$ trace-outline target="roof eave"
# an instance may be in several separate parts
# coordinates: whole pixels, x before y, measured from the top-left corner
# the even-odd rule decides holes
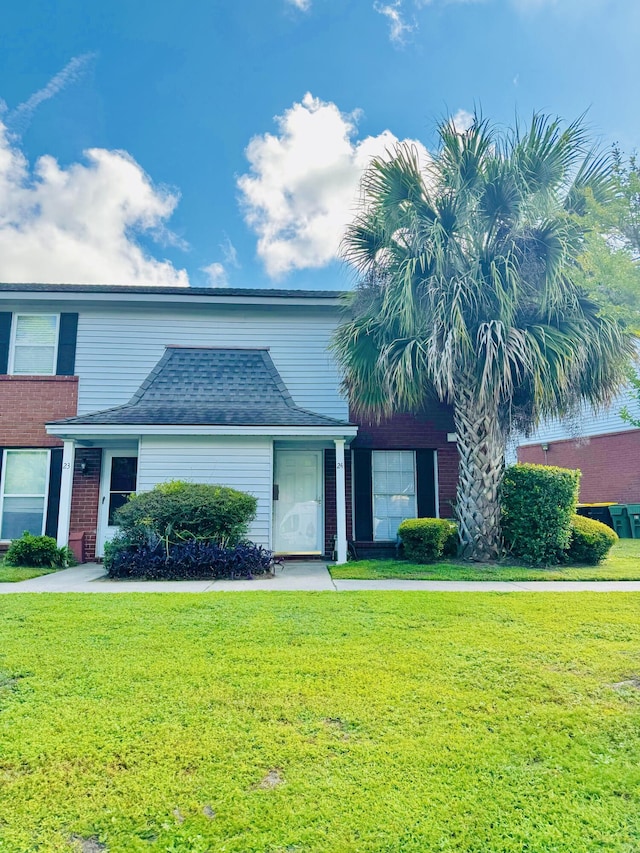
[[[98,436],[125,436],[160,435],[195,436],[209,435],[258,436],[300,436],[353,439],[357,435],[358,427],[352,424],[342,424],[338,422],[333,426],[289,426],[267,425],[242,426],[224,425],[206,425],[106,424],[52,423],[46,425],[46,433],[63,439],[83,439]]]

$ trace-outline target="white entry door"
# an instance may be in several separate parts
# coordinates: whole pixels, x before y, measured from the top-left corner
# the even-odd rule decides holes
[[[275,452],[274,489],[274,549],[279,554],[322,554],[324,550],[323,499],[323,451],[295,451],[282,450]]]
[[[97,556],[103,556],[105,542],[109,541],[119,528],[114,522],[114,515],[116,510],[125,503],[131,493],[136,491],[137,473],[137,451],[133,450],[103,450],[98,532],[96,552]]]

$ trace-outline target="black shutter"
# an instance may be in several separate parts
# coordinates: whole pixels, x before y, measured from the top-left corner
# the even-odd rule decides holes
[[[60,318],[58,351],[56,375],[74,376],[75,371],[75,363],[77,332],[78,318],[78,313],[61,313]]]
[[[423,518],[436,516],[436,501],[434,455],[434,450],[416,450],[416,476],[417,498],[417,507],[418,517]]]
[[[63,455],[63,448],[53,448],[50,454],[50,467],[49,486],[46,515],[45,534],[54,538],[57,538],[57,531],[59,511],[61,483]]]
[[[354,519],[355,525],[354,538],[358,541],[372,541],[373,537],[372,475],[372,450],[353,449],[353,473]]]
[[[0,312],[0,374],[7,374],[8,368],[12,316],[12,312]]]

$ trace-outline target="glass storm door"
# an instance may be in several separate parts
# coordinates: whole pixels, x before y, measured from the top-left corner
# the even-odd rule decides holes
[[[137,451],[118,451],[104,451],[103,456],[100,508],[100,529],[97,553],[101,557],[104,552],[104,544],[112,538],[118,529],[114,516],[117,509],[125,503],[131,493],[136,491],[137,471]]]
[[[323,554],[323,478],[322,451],[283,451],[275,452],[274,489],[274,549],[277,553],[292,554]]]

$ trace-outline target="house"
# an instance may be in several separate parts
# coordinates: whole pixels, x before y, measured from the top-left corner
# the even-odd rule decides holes
[[[596,413],[585,408],[581,414],[570,421],[552,420],[545,423],[530,437],[519,439],[517,451],[517,461],[580,469],[582,473],[580,488],[580,500],[584,503],[612,502],[617,503],[640,503],[640,430],[631,425],[620,417],[620,410],[626,406],[635,419],[640,418],[640,405],[627,394],[622,394],[607,410]]]
[[[317,291],[9,284],[0,287],[0,545],[27,531],[56,536],[60,546],[69,543],[81,560],[99,558],[116,528],[114,513],[130,494],[173,479],[224,484],[253,493],[259,504],[249,537],[281,554],[346,557],[348,541],[352,541],[359,555],[392,553],[400,520],[417,516],[451,516],[457,478],[457,456],[451,410],[434,402],[421,416],[400,415],[380,424],[357,421],[340,391],[340,378],[327,346],[340,317],[340,293]]]

